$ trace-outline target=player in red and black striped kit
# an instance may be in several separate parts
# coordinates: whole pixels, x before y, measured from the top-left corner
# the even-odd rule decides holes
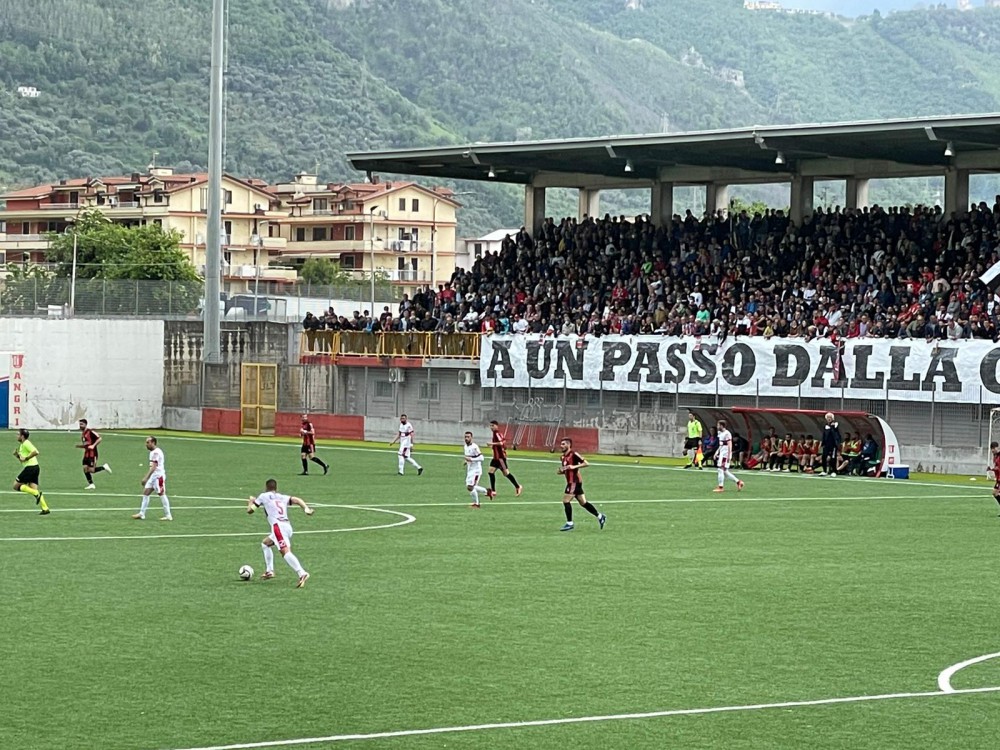
[[[576,499],[585,510],[597,518],[600,528],[603,529],[607,520],[605,514],[601,513],[586,499],[580,474],[580,470],[588,466],[588,462],[579,454],[573,450],[571,438],[563,438],[560,445],[562,451],[561,464],[557,473],[564,475],[566,482],[563,500],[566,522],[560,531],[572,531],[574,527],[572,517],[573,511],[572,500]]]
[[[102,471],[111,472],[109,464],[97,465],[98,457],[98,446],[102,440],[101,436],[95,431],[89,428],[87,419],[81,419],[78,424],[81,434],[81,443],[76,446],[84,450],[82,463],[84,476],[87,482],[85,489],[90,490],[96,489],[93,480],[93,475]]]
[[[513,484],[517,497],[522,494],[523,488],[509,470],[508,465],[505,434],[501,432],[499,422],[493,419],[490,423],[492,436],[488,445],[492,448],[493,454],[488,474],[490,486],[486,496],[492,499],[496,496],[495,474],[498,469]]]
[[[325,476],[328,472],[330,466],[316,456],[315,429],[308,417],[308,414],[303,414],[300,434],[302,439],[301,454],[302,471],[300,475],[308,475],[308,461],[312,461],[322,467]]]
[[[993,476],[995,482],[993,490],[993,495],[999,506],[1000,504],[1000,443],[993,441],[990,445],[992,461],[992,465],[988,467]]]

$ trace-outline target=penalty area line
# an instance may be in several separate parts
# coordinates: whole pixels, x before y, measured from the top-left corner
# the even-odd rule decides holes
[[[947,691],[943,690],[840,697],[822,699],[670,710],[590,716],[466,725],[367,733],[332,735],[327,736],[184,748],[179,750],[252,750],[260,748],[286,747],[341,742],[456,733],[481,732],[502,729],[515,729],[559,725],[611,722],[721,713],[793,708],[893,700],[919,699],[972,694],[1000,692],[1000,686]]]

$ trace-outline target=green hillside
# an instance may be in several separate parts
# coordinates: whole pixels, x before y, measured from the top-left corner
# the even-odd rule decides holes
[[[822,16],[745,11],[740,0],[641,0],[633,10],[622,0],[285,0],[229,0],[227,170],[274,180],[317,166],[325,179],[353,178],[342,155],[348,150],[489,140],[659,131],[665,121],[675,130],[771,123],[992,111],[999,110],[1000,10],[920,11],[850,21]],[[186,170],[206,163],[210,3],[205,0],[150,0],[133,4],[100,0],[0,0],[0,189],[62,177],[142,170],[157,151],[157,162]],[[520,222],[519,189],[476,185],[461,231],[468,233]],[[17,96],[17,86],[35,86],[42,94],[35,99]]]

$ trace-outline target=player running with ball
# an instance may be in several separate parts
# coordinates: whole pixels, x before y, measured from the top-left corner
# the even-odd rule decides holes
[[[265,492],[256,497],[248,498],[247,513],[252,515],[259,506],[264,508],[271,533],[263,539],[261,544],[265,563],[265,570],[261,579],[269,579],[274,577],[274,564],[273,547],[277,546],[286,563],[298,574],[297,588],[302,588],[309,578],[309,573],[305,571],[298,559],[291,551],[291,541],[293,533],[287,514],[289,505],[296,505],[302,508],[307,516],[313,515],[313,509],[300,498],[282,494],[277,491],[277,480],[268,478],[265,487]]]

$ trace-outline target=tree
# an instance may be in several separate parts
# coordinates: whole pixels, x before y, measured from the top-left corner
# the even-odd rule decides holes
[[[301,280],[307,284],[324,285],[336,285],[350,283],[354,278],[338,264],[326,258],[309,258],[303,265],[299,274]]]

